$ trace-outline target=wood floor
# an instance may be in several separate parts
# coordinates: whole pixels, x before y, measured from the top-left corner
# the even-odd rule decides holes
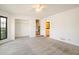
[[[16,40],[8,42],[4,44],[0,45],[0,55],[79,55],[79,47],[72,45],[61,42],[56,40],[42,37],[32,38],[27,37],[23,37],[21,38],[17,38]]]

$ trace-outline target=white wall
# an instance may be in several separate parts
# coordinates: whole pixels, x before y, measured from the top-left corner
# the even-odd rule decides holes
[[[2,43],[6,41],[13,40],[15,39],[15,24],[14,17],[10,14],[7,13],[7,12],[0,10],[0,16],[6,16],[8,18],[7,21],[7,27],[8,25],[7,32],[8,32],[7,35],[8,35],[7,39],[3,40],[0,41],[0,43]]]
[[[45,20],[47,19],[41,19],[40,22],[40,35],[46,36],[45,35]]]
[[[52,38],[66,42],[76,45],[78,45],[79,47],[79,8],[77,8],[67,11],[59,13],[55,15],[53,15],[51,21],[52,19],[52,25],[54,26],[51,26],[51,38]]]
[[[29,36],[31,37],[35,37],[35,31],[36,25],[35,20],[37,19],[30,19],[29,22]]]
[[[25,19],[26,20],[22,19],[16,19],[15,22],[15,35],[16,37],[29,36],[29,21]]]
[[[8,39],[13,40],[15,40],[15,20],[14,16],[9,16],[8,19]]]
[[[37,18],[29,17],[28,17],[24,15],[20,16],[22,15],[18,16],[20,15],[16,16],[18,15],[15,16],[16,21],[15,24],[16,22],[15,29],[16,29],[15,32],[15,36],[18,37],[27,36],[31,37],[35,37],[35,26],[36,28],[35,23],[35,19]]]

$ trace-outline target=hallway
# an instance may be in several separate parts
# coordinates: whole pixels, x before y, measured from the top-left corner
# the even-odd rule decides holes
[[[22,38],[17,38],[16,40],[5,43],[1,45],[0,46],[0,55],[69,55],[72,54],[70,55],[75,54],[79,54],[79,47],[64,43],[56,40],[43,37],[30,38],[28,37],[20,37]]]

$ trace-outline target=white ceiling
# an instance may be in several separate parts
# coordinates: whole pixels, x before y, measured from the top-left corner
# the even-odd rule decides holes
[[[0,4],[0,9],[7,12],[12,14],[15,15],[23,15],[31,17],[35,16],[33,17],[39,17],[40,18],[45,17],[51,15],[53,15],[57,13],[65,11],[71,9],[79,7],[79,5],[75,4],[46,4],[46,8],[45,8],[40,12],[36,12],[35,9],[32,8],[33,4]]]

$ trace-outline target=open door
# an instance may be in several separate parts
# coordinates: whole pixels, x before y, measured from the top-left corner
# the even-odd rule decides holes
[[[50,31],[49,33],[50,29],[50,21],[47,20],[45,24],[45,29],[46,37],[49,37],[50,35]]]
[[[39,36],[40,36],[40,24],[39,20],[36,20],[36,37]]]

